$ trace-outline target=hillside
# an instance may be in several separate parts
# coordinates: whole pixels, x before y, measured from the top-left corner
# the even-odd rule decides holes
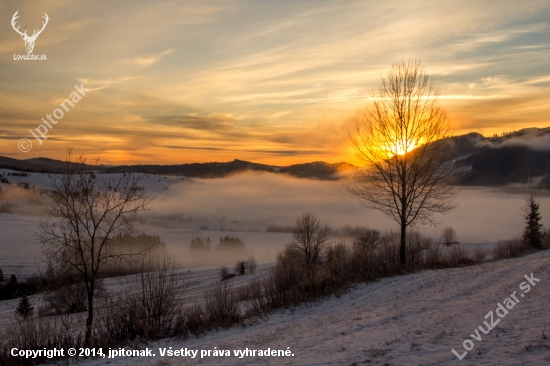
[[[458,185],[483,186],[501,186],[516,183],[529,183],[532,187],[541,188],[550,187],[550,128],[539,129],[532,128],[487,138],[476,132],[453,137],[447,139],[448,148],[452,151],[452,159],[459,168],[457,179]],[[236,159],[229,162],[194,163],[170,165],[100,166],[107,173],[117,173],[131,170],[148,174],[168,175],[205,178],[219,178],[246,171],[259,171],[289,175],[300,178],[327,180],[337,180],[342,178],[342,173],[356,169],[354,165],[344,162],[332,164],[320,161],[283,166],[260,164]],[[61,172],[65,166],[65,162],[46,158],[38,158],[19,160],[0,156],[0,168],[39,172]]]
[[[550,341],[548,337],[550,326],[550,313],[547,305],[550,300],[550,284],[547,280],[550,274],[550,258],[547,252],[540,252],[526,257],[488,263],[477,266],[440,270],[430,270],[408,275],[382,279],[373,283],[359,285],[348,293],[316,303],[299,306],[295,309],[279,311],[249,327],[234,327],[187,340],[167,339],[146,344],[135,344],[140,349],[150,348],[156,357],[117,357],[107,360],[113,365],[194,365],[200,363],[211,365],[420,365],[452,364],[459,361],[451,350],[464,354],[463,342],[468,339],[473,342],[473,348],[461,362],[466,365],[543,365],[549,362]],[[518,287],[531,272],[539,281],[486,335],[479,331],[481,342],[469,336],[487,320],[483,317],[492,310],[496,322],[500,318],[494,313],[498,303],[502,303],[512,292],[521,293]],[[194,272],[192,278],[193,285],[188,291],[189,301],[200,297],[205,283],[216,277],[215,270]],[[233,350],[290,350],[294,357],[238,357],[233,355]],[[199,351],[197,358],[160,356],[159,349],[170,347],[174,350],[185,349]],[[215,346],[217,350],[230,350],[232,356],[200,358],[200,351],[213,350]],[[104,365],[107,359],[81,360],[82,365]]]

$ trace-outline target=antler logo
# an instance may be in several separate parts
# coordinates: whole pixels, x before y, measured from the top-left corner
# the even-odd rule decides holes
[[[19,34],[20,34],[25,43],[25,47],[28,54],[32,53],[34,48],[36,39],[41,33],[47,25],[49,19],[46,13],[43,17],[45,20],[41,30],[34,30],[32,36],[27,36],[27,31],[23,32],[19,31],[19,25],[16,29],[16,19],[19,18],[17,10],[12,18],[11,24],[14,30]]]

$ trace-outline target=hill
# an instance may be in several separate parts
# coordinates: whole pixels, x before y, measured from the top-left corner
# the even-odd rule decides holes
[[[543,188],[550,185],[550,128],[539,129],[530,128],[491,137],[485,137],[476,132],[448,138],[446,142],[452,153],[452,160],[459,167],[457,177],[458,185],[501,186],[516,183],[529,183],[532,187]],[[320,161],[284,166],[267,165],[235,159],[229,162],[215,162],[166,165],[141,165],[101,166],[100,169],[107,173],[117,173],[131,170],[148,174],[171,175],[204,178],[219,178],[247,171],[259,171],[289,175],[300,178],[324,180],[337,180],[342,178],[342,173],[355,170],[357,166],[344,162],[332,164]],[[36,172],[62,172],[67,164],[62,161],[46,158],[37,158],[21,160],[0,156],[0,168]]]

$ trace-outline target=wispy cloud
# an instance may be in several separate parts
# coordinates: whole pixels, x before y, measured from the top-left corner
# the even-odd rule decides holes
[[[135,77],[120,77],[118,78],[99,79],[83,78],[78,78],[77,81],[83,83],[85,87],[91,90],[100,90],[108,87],[113,84],[123,83],[129,80],[135,79]]]
[[[410,58],[420,58],[440,91],[440,103],[452,111],[453,122],[459,131],[499,131],[549,124],[550,106],[546,100],[550,87],[549,68],[550,2],[533,0],[519,7],[516,0],[466,0],[459,2],[389,0],[381,2],[348,1],[344,4],[331,1],[198,1],[161,0],[154,3],[145,0],[93,1],[74,8],[68,1],[29,1],[18,5],[7,2],[0,5],[0,22],[9,26],[0,40],[0,97],[3,102],[0,113],[4,137],[27,133],[51,107],[51,101],[64,98],[76,79],[95,92],[92,98],[84,100],[49,135],[52,139],[31,154],[63,157],[65,145],[76,144],[86,151],[100,153],[106,161],[162,160],[176,163],[185,158],[199,161],[237,158],[266,161],[287,157],[286,163],[322,158],[331,161],[354,159],[345,127],[358,111],[367,105],[382,76],[391,64]],[[27,19],[40,19],[44,11],[50,16],[50,23],[37,42],[37,49],[49,55],[46,63],[24,63],[11,60],[16,49],[22,49],[21,38],[9,28],[11,16],[18,8]],[[16,145],[0,137],[0,151],[17,153]],[[188,147],[183,158],[174,146]]]
[[[173,52],[175,49],[170,49],[154,54],[126,59],[125,58],[124,63],[133,65],[139,68],[145,68],[150,66],[154,64],[167,55]]]

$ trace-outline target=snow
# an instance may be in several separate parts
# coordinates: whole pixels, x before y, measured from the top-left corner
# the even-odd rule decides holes
[[[157,357],[119,357],[112,359],[88,359],[80,362],[85,365],[189,365],[194,364],[217,365],[350,365],[355,362],[359,364],[420,365],[456,364],[473,365],[541,365],[550,363],[550,339],[543,339],[543,332],[550,337],[550,252],[541,252],[527,257],[483,264],[479,266],[440,270],[430,270],[404,276],[383,279],[373,283],[360,285],[340,297],[301,306],[293,310],[283,310],[269,316],[267,320],[248,327],[235,327],[188,340],[167,339],[147,344],[140,344],[139,349],[149,348]],[[513,292],[531,273],[540,280],[500,322],[487,336],[480,332],[483,341],[474,341],[474,349],[460,362],[450,350],[454,349],[461,355],[464,351],[462,344],[484,320],[484,316]],[[209,357],[194,359],[183,357],[160,357],[158,349],[170,347],[174,349],[209,350],[241,350],[247,349],[263,350],[270,349],[285,350],[289,347],[295,357]]]
[[[491,365],[548,364],[550,360],[550,339],[544,339],[543,334],[550,336],[550,290],[550,253],[541,252],[526,257],[462,268],[426,271],[359,285],[339,297],[279,311],[249,327],[234,327],[187,340],[167,339],[148,344],[142,343],[137,347],[153,349],[157,356],[153,358],[144,357],[82,360],[84,365],[102,365],[109,362],[114,365],[181,365],[194,364],[217,365],[349,365],[353,364],[428,365],[457,363],[467,365]],[[240,260],[252,253],[260,264],[256,277],[268,272],[276,252],[291,239],[289,233],[263,233],[268,223],[291,224],[294,213],[307,209],[353,225],[362,224],[379,228],[377,219],[352,202],[344,201],[344,194],[332,191],[341,184],[292,180],[275,176],[271,196],[261,189],[251,190],[254,185],[259,187],[267,181],[264,175],[253,176],[261,180],[246,183],[246,179],[236,177],[225,191],[222,180],[201,183],[182,181],[179,177],[147,176],[145,183],[154,200],[155,210],[139,223],[138,231],[159,236],[166,244],[170,256],[183,264],[182,276],[190,283],[185,297],[187,305],[201,300],[205,291],[218,281],[218,271],[221,264],[234,266],[235,258],[226,258],[226,262],[199,261],[189,256],[189,244],[192,237],[210,238],[214,247],[221,236],[237,236],[244,240],[249,251]],[[496,240],[509,238],[521,228],[520,208],[524,197],[490,189],[464,190],[456,200],[462,204],[445,219],[457,230],[459,240],[471,247],[491,248]],[[15,213],[0,213],[0,265],[6,277],[15,273],[22,280],[44,267],[36,228],[45,211],[42,195],[37,201],[22,195],[8,198],[18,202]],[[487,319],[483,317],[518,288],[525,275],[532,273],[541,280],[487,335],[480,333],[483,341],[472,340],[470,334]],[[160,357],[158,348],[213,350],[275,349],[285,350],[289,347],[295,357],[210,357],[196,360],[179,357]],[[48,188],[50,183],[46,174],[31,173],[29,177],[7,177],[12,181]],[[0,302],[0,325],[13,321],[13,311],[18,304],[18,299]],[[453,348],[461,355],[464,351],[462,344],[468,338],[475,346],[461,362],[450,352]],[[121,279],[107,279],[104,284],[108,290],[116,293]],[[240,286],[255,276],[245,275],[227,281],[233,286]],[[541,205],[543,218],[550,216],[549,205]],[[280,201],[283,194],[290,194],[296,202]],[[35,306],[40,303],[39,294],[30,298]],[[248,184],[240,191],[231,188],[242,184]],[[288,221],[276,221],[273,217],[288,217]],[[233,217],[225,212],[239,209]],[[217,190],[204,190],[209,184]],[[235,206],[223,206],[235,201]]]

